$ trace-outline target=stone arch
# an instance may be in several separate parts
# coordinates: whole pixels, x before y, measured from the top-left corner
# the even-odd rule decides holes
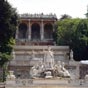
[[[23,23],[22,22],[19,26],[19,32],[18,36],[20,39],[24,39],[28,38],[28,29],[27,24]]]
[[[51,23],[48,23],[44,25],[44,38],[47,39],[52,39],[53,37],[53,27]]]
[[[40,40],[40,25],[37,23],[33,23],[31,27],[31,39],[34,40]]]

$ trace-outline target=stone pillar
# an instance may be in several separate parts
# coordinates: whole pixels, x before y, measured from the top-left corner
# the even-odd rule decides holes
[[[53,33],[55,30],[55,24],[53,22]]]
[[[29,23],[28,34],[28,39],[31,40],[31,27],[30,20],[29,18]]]
[[[52,27],[53,27],[52,34],[52,38],[50,39],[54,40],[53,33],[54,35],[55,29],[55,22],[53,22]],[[56,44],[55,40],[54,42],[54,46]]]
[[[44,38],[44,24],[42,19],[41,21],[41,30],[40,28],[41,40],[45,39]]]
[[[79,79],[80,75],[80,68],[79,70],[80,67],[79,62],[76,67],[76,78]]]
[[[17,26],[16,31],[15,38],[18,39],[19,31]]]

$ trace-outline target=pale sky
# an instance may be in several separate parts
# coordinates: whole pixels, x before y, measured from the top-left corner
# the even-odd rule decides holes
[[[37,14],[42,13],[46,14],[53,13],[54,14],[55,13],[59,19],[61,16],[61,15],[66,14],[67,14],[73,17],[73,18],[77,18],[77,17],[81,18],[85,18],[85,15],[84,15],[87,11],[88,0],[6,0],[9,1],[12,6],[16,8],[17,8],[17,12],[20,14],[24,13],[28,13],[32,14],[39,13]]]

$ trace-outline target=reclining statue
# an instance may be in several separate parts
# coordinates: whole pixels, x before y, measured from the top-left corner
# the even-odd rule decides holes
[[[60,63],[62,62],[58,61],[58,65],[57,63],[54,67],[55,76],[62,77],[70,77],[70,72],[69,74],[68,70],[65,70],[67,69],[63,66],[65,65],[64,62]]]

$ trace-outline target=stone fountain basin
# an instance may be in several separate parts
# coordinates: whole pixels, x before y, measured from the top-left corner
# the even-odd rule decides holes
[[[62,84],[65,85],[63,84],[68,84],[68,80],[70,79],[66,78],[54,78],[56,79],[52,78],[46,78],[44,79],[35,79],[33,80],[33,84],[44,85],[57,85],[55,84],[59,85],[57,84]]]
[[[37,78],[33,79],[16,79],[16,84],[20,86],[25,85],[25,86],[34,85],[67,85],[68,83],[69,78]],[[23,83],[24,83],[24,84],[23,85]]]

